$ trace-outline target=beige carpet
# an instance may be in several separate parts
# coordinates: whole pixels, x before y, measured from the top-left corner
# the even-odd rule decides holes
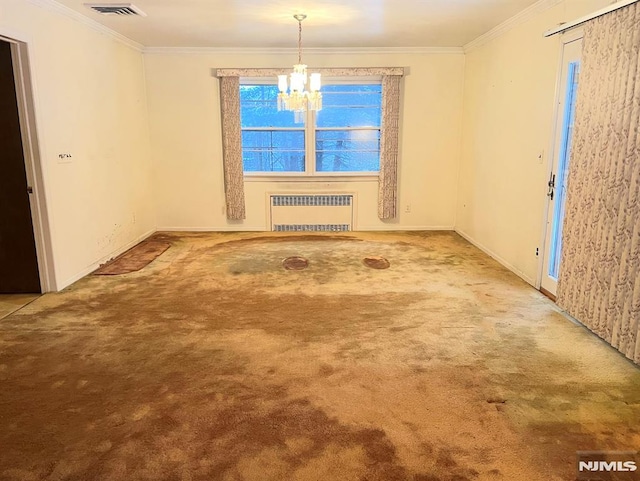
[[[637,450],[640,446],[640,370],[587,331],[561,315],[555,305],[455,234],[436,232],[307,236],[264,234],[165,234],[161,238],[173,246],[141,271],[115,277],[89,276],[61,293],[46,295],[0,322],[0,479],[4,480],[369,481],[575,480],[576,450]],[[308,268],[287,271],[281,262],[292,255],[306,258]],[[371,269],[362,261],[367,257],[388,259],[389,269]]]
[[[0,319],[1,319],[17,311],[36,299],[41,295],[39,294],[0,294]]]

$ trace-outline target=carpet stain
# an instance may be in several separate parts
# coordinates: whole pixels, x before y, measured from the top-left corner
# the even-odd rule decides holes
[[[640,371],[583,328],[567,320],[552,303],[454,233],[366,233],[343,235],[299,235],[220,233],[158,233],[152,238],[172,243],[172,247],[142,270],[122,276],[88,276],[60,293],[45,295],[0,322],[0,480],[183,480],[514,481],[575,479],[576,450],[638,450],[640,446]],[[393,261],[394,269],[369,269],[360,261],[374,252]],[[300,271],[283,269],[282,258],[304,256],[310,267]]]
[[[288,270],[301,270],[306,269],[309,265],[308,260],[302,257],[297,256],[288,257],[284,259],[282,263],[284,268]]]
[[[114,259],[101,266],[93,272],[93,275],[120,275],[138,271],[146,266],[168,249],[172,244],[169,242],[154,240],[146,240]]]
[[[375,256],[373,257],[366,257],[362,260],[365,266],[375,269],[386,269],[390,267],[390,262],[383,257],[379,256]]]

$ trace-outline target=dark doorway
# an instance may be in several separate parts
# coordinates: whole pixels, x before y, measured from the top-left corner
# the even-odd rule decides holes
[[[41,292],[36,249],[32,220],[22,139],[11,50],[11,44],[0,40],[0,293],[37,293]]]

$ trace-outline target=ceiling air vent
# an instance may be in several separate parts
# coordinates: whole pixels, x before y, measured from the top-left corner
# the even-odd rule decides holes
[[[131,16],[135,15],[140,16],[147,16],[144,12],[137,7],[130,3],[85,3],[84,5],[103,15],[110,15]]]

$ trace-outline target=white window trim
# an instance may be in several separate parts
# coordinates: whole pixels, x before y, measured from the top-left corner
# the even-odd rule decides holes
[[[256,172],[249,174],[245,174],[244,182],[285,182],[316,183],[329,182],[333,183],[348,182],[378,182],[379,174],[363,175],[357,175],[357,173],[352,175],[344,175],[344,173],[337,173],[334,175],[317,175],[312,177],[307,175],[302,176],[295,173],[291,174],[269,175],[265,175],[262,173]]]

